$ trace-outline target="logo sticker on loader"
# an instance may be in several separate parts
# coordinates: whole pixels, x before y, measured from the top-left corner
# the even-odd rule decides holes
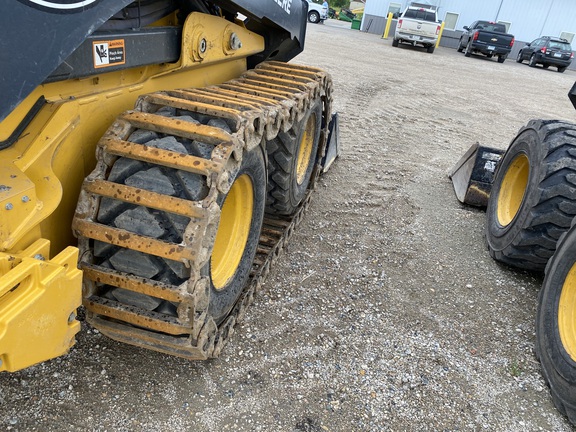
[[[101,68],[125,64],[126,61],[125,56],[125,44],[123,38],[118,40],[106,41],[97,41],[93,42],[93,52],[94,68]]]

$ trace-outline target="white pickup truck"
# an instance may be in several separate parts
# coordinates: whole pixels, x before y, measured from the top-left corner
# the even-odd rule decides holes
[[[440,30],[440,25],[437,18],[437,7],[426,4],[412,2],[409,5],[398,19],[392,44],[396,48],[400,42],[412,44],[414,46],[418,44],[422,45],[426,48],[428,53],[433,53],[437,42]]]

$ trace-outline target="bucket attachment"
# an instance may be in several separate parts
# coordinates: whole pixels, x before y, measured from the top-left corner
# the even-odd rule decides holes
[[[340,154],[339,135],[339,126],[338,113],[332,114],[332,118],[327,129],[329,129],[326,147],[325,155],[321,163],[322,169],[322,173],[327,172],[331,165],[334,161]]]
[[[480,207],[486,207],[490,193],[495,169],[498,162],[504,153],[503,150],[481,146],[477,143],[471,146],[449,173],[449,177],[451,178],[457,198],[463,203]]]
[[[576,110],[576,81],[568,93],[568,95],[569,99]]]

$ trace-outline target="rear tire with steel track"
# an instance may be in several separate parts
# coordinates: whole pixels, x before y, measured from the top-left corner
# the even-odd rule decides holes
[[[486,239],[491,256],[497,260],[516,267],[530,270],[543,271],[548,260],[555,251],[557,239],[570,227],[572,219],[576,213],[576,198],[573,192],[576,185],[576,125],[556,120],[533,120],[525,127],[521,129],[498,164],[488,204],[487,213]]]
[[[318,98],[311,106],[301,121],[286,132],[280,132],[277,137],[267,143],[269,177],[268,182],[268,192],[266,208],[268,213],[282,215],[292,215],[305,196],[315,166],[322,123],[322,101]]]

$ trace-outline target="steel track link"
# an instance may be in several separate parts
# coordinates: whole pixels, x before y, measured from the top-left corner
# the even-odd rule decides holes
[[[204,88],[162,92],[141,96],[135,109],[120,116],[99,142],[97,150],[97,166],[84,182],[72,227],[78,237],[81,256],[79,266],[84,272],[84,304],[89,322],[107,336],[126,343],[194,360],[217,357],[265,279],[270,269],[304,215],[321,168],[318,162],[314,170],[307,195],[293,216],[282,218],[265,217],[249,281],[230,314],[218,326],[208,312],[210,282],[200,271],[210,258],[220,215],[218,200],[230,190],[233,173],[241,163],[243,153],[275,137],[279,131],[286,131],[299,121],[317,98],[323,100],[323,119],[320,137],[318,160],[324,155],[332,102],[332,84],[330,76],[320,69],[277,62],[267,62],[229,82]],[[127,158],[153,165],[162,170],[177,170],[203,176],[209,192],[201,199],[193,201],[106,180],[111,167],[118,158]],[[98,209],[104,199],[122,202],[189,218],[182,241],[178,243],[148,236],[98,222]],[[191,276],[183,283],[176,285],[135,275],[95,263],[95,242],[114,248],[121,248],[184,264]],[[209,159],[128,141],[135,129],[199,142],[213,146]],[[123,303],[103,294],[103,286],[119,288],[169,302],[177,306],[177,314],[168,314]],[[225,122],[227,128],[190,122],[160,114],[166,107]]]

